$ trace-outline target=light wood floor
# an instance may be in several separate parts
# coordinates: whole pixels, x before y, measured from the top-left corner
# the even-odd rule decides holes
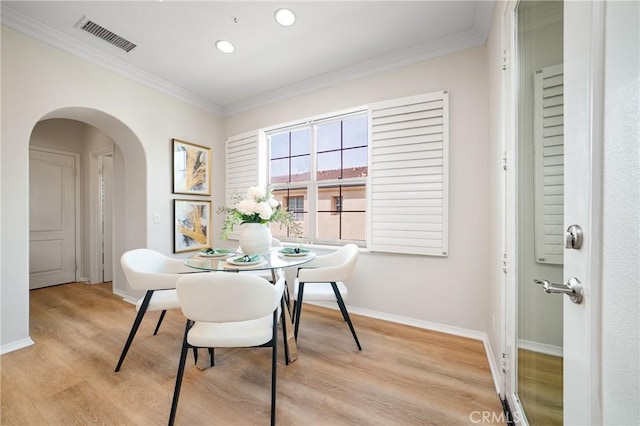
[[[353,320],[364,350],[360,353],[338,311],[304,305],[299,341],[299,359],[286,367],[280,338],[277,399],[277,424],[284,425],[439,425],[477,424],[481,412],[502,413],[481,342],[353,315]],[[158,335],[152,336],[158,313],[151,313],[145,318],[120,372],[114,374],[114,368],[135,314],[134,307],[112,294],[110,284],[92,285],[76,283],[30,291],[31,322],[30,333],[36,345],[0,356],[1,384],[1,405],[0,424],[5,425],[162,425],[167,424],[185,320],[179,311],[168,312]],[[270,352],[267,348],[216,350],[216,367],[202,371],[193,366],[193,357],[189,357],[177,414],[176,425],[259,425],[269,423]]]
[[[525,412],[527,419],[531,425],[538,425],[551,426],[563,424],[563,358],[523,349],[518,349],[518,390],[519,398]]]

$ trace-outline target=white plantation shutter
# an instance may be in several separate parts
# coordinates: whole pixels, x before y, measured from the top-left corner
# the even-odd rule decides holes
[[[264,168],[263,161],[261,161],[261,155],[258,131],[253,131],[240,135],[227,138],[226,142],[225,159],[226,178],[225,199],[225,206],[231,206],[235,203],[235,194],[242,194],[246,193],[247,189],[252,186],[258,186],[264,181],[261,172]],[[229,238],[236,239],[235,231]]]
[[[231,206],[233,202],[236,193],[244,194],[249,186],[258,186],[261,179],[259,173],[260,168],[259,161],[260,161],[258,132],[254,131],[237,136],[231,137],[226,140],[226,191],[225,193],[226,205]]]
[[[448,245],[448,91],[443,91],[377,103],[369,107],[371,137],[370,142],[371,160],[369,194],[369,250],[377,251],[442,256],[447,256]]]
[[[563,109],[563,68],[561,64],[536,71],[534,79],[534,170],[535,204],[535,251],[536,261],[540,263],[563,264],[564,174],[564,132]]]

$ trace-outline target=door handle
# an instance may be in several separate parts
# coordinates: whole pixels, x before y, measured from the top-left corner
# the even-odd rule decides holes
[[[556,293],[567,294],[570,298],[573,303],[580,304],[583,300],[583,287],[578,279],[574,277],[570,277],[567,284],[558,284],[552,283],[548,280],[544,280],[534,279],[534,283],[542,286],[542,287],[546,293]]]

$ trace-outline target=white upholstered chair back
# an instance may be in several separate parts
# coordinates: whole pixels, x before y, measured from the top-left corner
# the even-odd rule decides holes
[[[358,254],[358,247],[354,244],[347,244],[334,252],[326,255],[318,256],[313,260],[305,264],[299,269],[298,276],[299,281],[304,282],[328,282],[347,281],[352,275],[356,266]]]
[[[180,278],[177,283],[176,288],[182,311],[185,317],[193,321],[200,322],[219,323],[249,321],[269,316],[278,308],[281,299],[284,286],[284,279],[280,278],[275,285],[260,277],[242,273],[215,272],[211,273],[186,275]]]
[[[128,251],[121,256],[121,264],[126,278],[133,290],[156,290],[171,289],[175,288],[176,280],[181,277],[180,273],[193,272],[193,269],[186,266],[182,260],[170,258],[156,251],[150,249],[142,248]]]

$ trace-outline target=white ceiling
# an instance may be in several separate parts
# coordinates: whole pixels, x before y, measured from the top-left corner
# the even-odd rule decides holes
[[[222,115],[227,115],[327,86],[417,62],[455,51],[484,44],[488,32],[494,1],[415,1],[300,1],[288,2],[258,1],[2,1],[2,24],[23,32],[177,97]],[[84,16],[138,46],[128,53],[77,28],[77,24]],[[288,7],[297,14],[297,22],[291,28],[280,27],[273,18],[273,12],[280,7]],[[223,54],[213,46],[217,39],[227,39],[236,46],[235,54]]]

